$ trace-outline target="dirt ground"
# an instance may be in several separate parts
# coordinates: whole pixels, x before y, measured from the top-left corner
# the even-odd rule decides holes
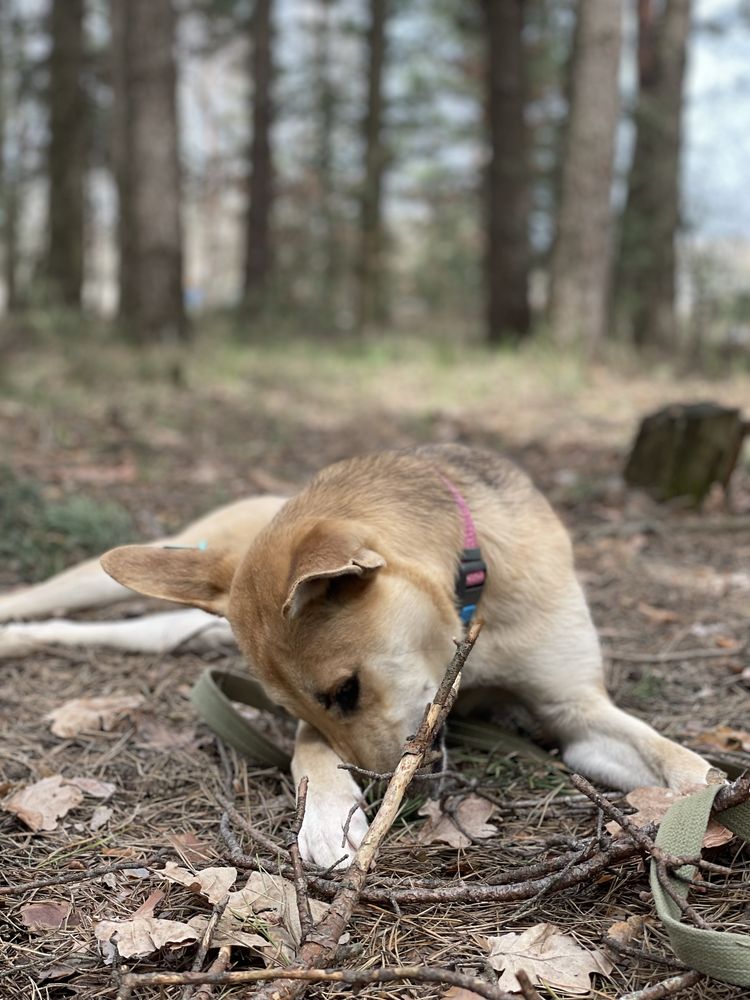
[[[740,765],[750,762],[750,658],[745,643],[750,622],[750,465],[746,460],[735,476],[730,498],[712,497],[703,513],[661,508],[623,487],[619,474],[639,416],[669,401],[709,399],[747,408],[750,403],[750,378],[709,382],[656,370],[619,375],[532,353],[520,357],[442,353],[400,344],[344,356],[328,349],[291,345],[245,350],[199,344],[177,387],[155,377],[160,359],[148,363],[107,347],[95,352],[14,356],[0,375],[0,463],[39,485],[48,499],[77,494],[122,503],[132,515],[135,536],[153,537],[226,500],[249,493],[293,490],[320,466],[349,454],[428,441],[454,441],[497,448],[523,464],[550,498],[573,534],[579,568],[607,654],[610,687],[619,703],[678,740],[703,750],[721,725],[736,732],[729,745]],[[101,919],[126,919],[157,889],[164,892],[156,915],[176,920],[211,911],[211,905],[186,887],[165,883],[138,863],[160,850],[176,861],[175,838],[190,835],[203,859],[195,867],[228,863],[219,800],[230,780],[237,808],[264,832],[283,841],[294,813],[290,777],[229,755],[229,779],[211,735],[195,718],[187,696],[206,661],[191,653],[161,657],[48,650],[0,665],[0,794],[54,774],[98,779],[116,785],[108,821],[94,832],[90,825],[98,800],[88,797],[53,830],[32,834],[12,815],[0,811],[0,998],[114,998],[117,975],[96,950],[92,926]],[[633,861],[586,884],[524,903],[403,906],[369,903],[358,907],[340,963],[351,968],[421,962],[481,975],[487,968],[482,939],[547,921],[568,930],[586,947],[599,947],[609,925],[635,913],[646,919],[637,954],[611,954],[613,973],[593,978],[591,997],[614,998],[671,975],[673,958],[652,906],[642,862]],[[518,755],[457,748],[451,763],[494,800],[496,833],[465,848],[419,844],[416,803],[405,811],[381,852],[372,886],[407,886],[425,879],[499,881],[520,864],[543,859],[596,832],[597,811],[575,797],[556,765]],[[732,868],[732,876],[712,876],[695,905],[715,926],[748,930],[750,852],[733,842],[712,852],[713,859]],[[140,693],[147,704],[112,729],[64,739],[53,735],[44,716],[71,697]],[[94,879],[2,895],[2,888],[132,858],[133,867]],[[71,914],[60,929],[31,930],[24,923],[24,907],[32,901],[68,902]],[[129,963],[136,971],[189,969],[196,951],[194,944]],[[401,985],[364,987],[360,996],[441,998],[443,986]],[[705,981],[684,995],[728,1000],[746,995],[741,988]],[[182,996],[180,986],[138,991],[137,999]],[[349,996],[347,987],[309,988],[311,997]],[[12,567],[0,565],[0,588],[21,584]],[[235,968],[259,962],[250,951],[234,948]],[[242,669],[236,654],[215,654],[219,665]],[[237,988],[214,991],[214,997],[243,995]],[[567,995],[540,987],[543,998]]]

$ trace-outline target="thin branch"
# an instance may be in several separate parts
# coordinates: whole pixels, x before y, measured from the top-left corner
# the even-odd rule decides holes
[[[744,642],[732,649],[691,649],[680,651],[673,651],[662,653],[646,654],[622,652],[609,648],[603,649],[603,655],[608,658],[619,662],[642,663],[662,663],[692,660],[698,660],[726,658],[740,654],[745,650],[748,642]]]
[[[703,973],[691,970],[640,990],[623,995],[619,1000],[663,1000],[663,998],[670,997],[697,984],[706,978]]]
[[[28,891],[66,884],[78,883],[122,870],[138,868],[145,868],[154,869],[161,864],[167,854],[172,853],[172,849],[164,848],[144,860],[132,859],[95,867],[86,871],[75,872],[45,879],[0,886],[0,896],[7,895],[22,894]]]
[[[358,985],[404,981],[440,983],[455,986],[472,991],[487,1000],[518,1000],[517,996],[500,989],[484,979],[461,974],[446,969],[418,966],[383,967],[376,969],[328,969],[287,967],[275,969],[254,969],[220,973],[207,972],[199,973],[190,972],[126,974],[117,1000],[130,995],[123,992],[139,986],[157,986],[209,984],[215,986],[246,984],[282,979],[291,982],[299,990],[305,982],[324,982]],[[274,997],[283,997],[282,984],[278,984],[272,993]],[[259,998],[262,994],[258,993],[252,995]]]
[[[522,969],[518,969],[515,974],[524,1000],[541,1000],[541,996],[532,983],[527,973]]]
[[[215,975],[224,973],[228,967],[231,961],[231,946],[225,945],[220,948],[216,958],[209,968],[208,972]],[[193,1000],[211,1000],[211,996],[213,992],[213,986],[209,982],[200,986],[194,995]]]
[[[191,967],[191,972],[199,972],[202,968],[216,928],[228,904],[229,895],[227,892],[214,906],[213,910],[205,929]],[[182,1000],[189,1000],[193,995],[193,987],[189,985],[184,989]]]
[[[293,880],[300,923],[300,930],[301,940],[305,940],[311,932],[314,926],[310,905],[308,893],[307,877],[304,869],[299,846],[299,835],[304,819],[307,798],[308,784],[308,779],[305,775],[301,780],[297,792],[297,801],[295,819],[289,840],[288,847],[294,874]]]

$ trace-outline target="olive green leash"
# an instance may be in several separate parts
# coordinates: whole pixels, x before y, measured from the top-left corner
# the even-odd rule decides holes
[[[286,769],[290,766],[290,756],[265,736],[234,707],[233,701],[279,715],[280,710],[267,697],[258,683],[246,676],[216,669],[206,669],[193,688],[191,699],[199,715],[224,742],[252,760],[271,767]],[[675,954],[690,967],[718,980],[738,985],[750,985],[750,935],[694,927],[682,922],[680,908],[665,890],[656,873],[656,863],[652,861],[650,879],[657,914],[665,925]],[[655,843],[667,853],[679,857],[697,857],[700,853],[715,797],[721,785],[716,783],[674,803],[662,820]],[[449,725],[450,735],[465,745],[516,753],[562,765],[540,748],[489,723],[457,719]],[[721,823],[750,843],[750,802],[721,812]],[[683,879],[693,879],[695,866],[685,866],[673,874],[668,873],[670,887],[684,899],[690,886]]]
[[[650,882],[657,913],[666,927],[675,954],[690,967],[718,980],[738,985],[750,986],[750,935],[733,932],[699,928],[682,922],[680,908],[667,892],[657,876],[656,863],[651,862]],[[716,783],[675,802],[662,819],[655,843],[669,854],[679,857],[696,857],[700,854],[714,799],[722,785]],[[721,812],[719,819],[721,824],[750,843],[750,802]],[[687,865],[668,875],[669,887],[683,899],[687,897],[689,885],[685,880],[695,877],[696,867]]]

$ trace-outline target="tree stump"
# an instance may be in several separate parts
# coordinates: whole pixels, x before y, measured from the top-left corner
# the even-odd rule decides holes
[[[644,418],[641,424],[625,468],[624,477],[628,485],[641,488],[659,502],[680,498],[696,506],[701,503],[714,483],[719,483],[726,490],[739,457],[743,439],[750,427],[742,418],[739,409],[726,408],[712,403],[673,404]]]

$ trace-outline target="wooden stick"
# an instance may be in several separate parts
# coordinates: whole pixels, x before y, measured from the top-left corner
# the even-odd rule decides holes
[[[233,985],[255,983],[278,979],[283,980],[278,985],[279,991],[286,981],[301,989],[306,982],[343,983],[357,985],[403,981],[443,983],[472,991],[487,1000],[518,1000],[517,995],[509,993],[481,978],[460,974],[446,969],[415,965],[411,966],[383,967],[376,969],[328,969],[285,967],[274,969],[253,969],[220,973],[205,972],[196,974],[190,972],[127,974],[123,977],[123,984],[117,1000],[123,1000],[125,987],[129,991],[138,986],[156,986],[209,984],[215,986]],[[275,989],[271,995],[275,997],[284,995]],[[262,993],[252,993],[253,998],[261,997]]]
[[[208,972],[214,975],[224,973],[228,967],[231,960],[231,946],[225,945],[220,948],[217,957],[209,968]],[[213,992],[213,984],[207,983],[200,986],[194,995],[193,1000],[210,1000]]]
[[[308,938],[303,940],[295,960],[282,971],[254,970],[246,980],[226,980],[236,982],[283,978],[273,986],[254,994],[256,1000],[290,1000],[301,992],[305,981],[369,981],[361,978],[365,973],[339,971],[322,974],[320,968],[331,960],[365,884],[370,867],[383,840],[392,826],[412,777],[421,765],[455,700],[458,690],[461,670],[481,630],[480,623],[474,623],[463,641],[456,643],[456,652],[431,703],[427,709],[416,735],[408,740],[403,749],[401,759],[387,788],[380,807],[361,845],[355,855],[326,914]],[[474,991],[492,1000],[509,996],[477,979],[485,993],[473,986]],[[123,977],[122,989],[132,989],[135,984],[149,982],[147,977],[128,974]],[[455,974],[444,970],[432,970],[433,981],[456,983]],[[397,979],[412,978],[411,973],[421,967],[409,967],[409,974],[393,974]],[[372,981],[388,981],[376,978]],[[383,970],[374,971],[384,975]]]
[[[299,845],[299,835],[304,818],[308,787],[308,778],[304,775],[299,784],[297,792],[297,802],[295,819],[288,844],[294,875],[293,879],[300,923],[300,939],[305,940],[310,934],[314,926],[309,900],[307,879],[303,865]]]
[[[691,987],[706,978],[703,973],[692,970],[640,990],[623,995],[619,1000],[662,1000],[662,998],[669,997]]]

